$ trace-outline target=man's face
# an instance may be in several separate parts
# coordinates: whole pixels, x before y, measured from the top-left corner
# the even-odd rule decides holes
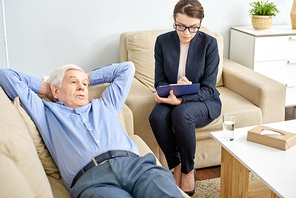
[[[62,82],[61,88],[57,87],[59,86],[54,85],[53,89],[54,97],[60,102],[61,102],[65,103],[68,107],[73,108],[75,108],[87,105],[89,103],[88,98],[88,80],[87,76],[83,72],[78,70],[71,69],[66,71]]]

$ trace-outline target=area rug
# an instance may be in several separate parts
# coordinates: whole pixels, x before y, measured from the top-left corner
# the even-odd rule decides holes
[[[219,198],[220,196],[220,178],[213,178],[215,179],[210,179],[206,180],[196,181],[195,192],[192,198]],[[249,176],[249,181],[258,181],[258,180],[250,171]]]

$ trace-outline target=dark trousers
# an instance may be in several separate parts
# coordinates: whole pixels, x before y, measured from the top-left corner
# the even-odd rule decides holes
[[[87,198],[91,197],[98,198],[108,198],[112,197],[129,198],[137,197],[142,198],[181,198],[183,196],[178,188],[171,172],[165,168],[157,165],[155,158],[151,153],[141,157],[136,158],[134,157],[118,157],[109,159],[108,161],[92,168],[81,176],[76,183],[70,190],[70,198]]]
[[[181,169],[182,173],[188,174],[194,167],[194,162],[196,146],[195,128],[199,128],[207,125],[214,120],[209,117],[209,113],[206,105],[202,102],[191,102],[187,103],[184,103],[177,106],[170,105],[161,103],[156,105],[152,111],[150,117],[149,116],[150,125],[157,141],[165,155],[169,168],[170,170],[181,163]]]

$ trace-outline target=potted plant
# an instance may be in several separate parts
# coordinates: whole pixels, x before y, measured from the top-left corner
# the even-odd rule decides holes
[[[249,14],[252,18],[252,24],[254,28],[254,29],[261,30],[268,29],[271,27],[273,20],[272,16],[276,16],[277,13],[279,13],[279,11],[274,3],[267,0],[268,1],[257,1],[250,3],[251,9],[249,10]]]

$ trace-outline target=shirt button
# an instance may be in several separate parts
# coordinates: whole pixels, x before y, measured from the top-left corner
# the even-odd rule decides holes
[[[100,141],[98,140],[95,142],[100,143]]]
[[[88,129],[91,131],[92,131],[92,128]]]
[[[86,119],[83,119],[84,122],[86,122]]]

